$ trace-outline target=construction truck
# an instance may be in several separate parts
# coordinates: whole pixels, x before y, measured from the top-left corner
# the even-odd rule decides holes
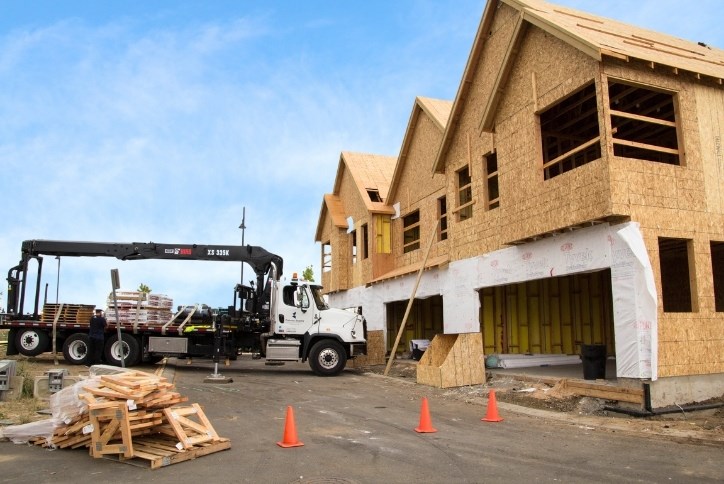
[[[0,329],[9,329],[7,355],[35,356],[53,350],[62,352],[65,360],[72,364],[85,364],[88,357],[88,334],[90,318],[73,316],[60,318],[61,308],[56,304],[50,317],[39,307],[43,256],[68,257],[113,257],[123,261],[151,259],[216,261],[235,261],[250,265],[256,276],[248,285],[238,283],[233,289],[233,303],[227,307],[212,309],[205,305],[181,306],[165,322],[114,320],[113,310],[107,314],[108,324],[103,355],[108,364],[130,366],[141,363],[157,361],[166,356],[190,358],[236,359],[240,354],[248,353],[269,363],[308,362],[314,373],[324,376],[338,375],[345,367],[347,360],[366,353],[366,322],[360,312],[329,307],[322,295],[322,286],[293,277],[289,282],[282,282],[283,259],[255,245],[237,246],[188,244],[81,242],[74,241],[29,240],[22,243],[20,263],[8,271],[7,311],[0,316]],[[27,293],[29,265],[34,260],[38,264],[33,300]]]

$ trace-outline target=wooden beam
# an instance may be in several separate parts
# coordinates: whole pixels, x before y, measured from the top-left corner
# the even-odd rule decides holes
[[[617,110],[611,109],[610,112],[611,115],[640,121],[657,124],[670,127],[676,127],[676,123],[672,121],[669,121],[647,116],[644,116]]]
[[[609,400],[622,401],[631,403],[635,403],[643,405],[643,389],[638,389],[607,385],[608,384],[598,384],[566,379],[562,381],[564,389],[578,395],[604,399]]]
[[[423,272],[430,252],[431,247],[437,235],[437,227],[439,224],[439,219],[431,233],[430,239],[426,250],[424,258],[418,273],[416,281],[409,299],[407,307],[393,346],[391,352],[387,365],[383,374],[387,376],[395,358],[397,349],[409,315],[420,281]]]
[[[470,206],[471,206],[476,203],[476,199],[474,198],[468,202],[457,207],[451,210],[451,213],[456,213],[461,210]]]
[[[602,48],[601,50],[601,54],[606,56],[615,58],[629,62],[629,56],[624,54],[619,53],[612,50]]]
[[[679,150],[677,149],[667,148],[649,144],[613,138],[613,143],[616,144],[658,152],[666,153],[679,156]]]
[[[565,153],[543,164],[543,170],[571,156],[572,155],[589,147],[600,141],[600,136],[598,136],[582,144],[577,147],[572,149]]]

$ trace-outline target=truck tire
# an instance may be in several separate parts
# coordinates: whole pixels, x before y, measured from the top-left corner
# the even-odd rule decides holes
[[[125,366],[130,367],[136,365],[140,362],[141,356],[140,345],[137,339],[132,335],[124,333],[121,336],[121,344],[118,340],[117,334],[114,334],[106,340],[104,354],[106,362],[111,365],[116,366],[122,366],[121,355],[121,348],[123,348],[125,359]]]
[[[20,328],[16,334],[15,344],[18,351],[21,355],[30,357],[38,355],[49,350],[50,342],[48,335],[45,331],[39,330],[32,328]]]
[[[87,334],[77,333],[67,337],[63,344],[62,351],[66,362],[76,365],[83,365],[87,362],[89,354],[89,338]]]
[[[340,343],[335,340],[327,339],[316,342],[312,347],[309,354],[309,364],[314,373],[320,376],[333,376],[338,374],[345,368],[347,357],[345,350]]]

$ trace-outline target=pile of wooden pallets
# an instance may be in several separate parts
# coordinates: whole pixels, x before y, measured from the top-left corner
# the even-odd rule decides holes
[[[128,371],[123,373],[96,377],[92,384],[84,385],[77,397],[88,406],[76,415],[63,417],[63,424],[55,427],[52,437],[36,437],[30,440],[33,444],[55,448],[89,448],[91,457],[110,457],[120,460],[146,461],[153,469],[230,448],[230,441],[218,435],[198,404],[178,406],[188,400],[173,389],[174,385],[164,378],[140,371]]]
[[[57,319],[57,323],[64,324],[79,324],[88,323],[93,315],[95,307],[94,305],[70,304],[49,304],[45,303],[43,307],[41,318],[41,322],[48,323],[53,323]]]

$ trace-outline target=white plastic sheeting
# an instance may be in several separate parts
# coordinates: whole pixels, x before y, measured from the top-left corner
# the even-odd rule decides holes
[[[529,355],[525,354],[492,354],[486,360],[486,367],[493,367],[506,369],[515,368],[521,368],[541,366],[550,366],[565,365],[582,364],[581,358],[576,355],[561,355],[533,354]]]
[[[443,269],[430,269],[423,274],[416,296],[420,299],[443,294],[444,333],[449,334],[479,332],[479,301],[478,290],[482,288],[611,268],[617,369],[617,377],[657,379],[657,296],[650,261],[637,223],[630,222],[614,226],[603,224],[500,250],[472,258],[452,262]],[[367,288],[361,287],[329,296],[331,305],[337,307],[355,307],[361,305],[370,330],[385,330],[385,303],[409,299],[416,277],[414,273],[403,277],[384,281]]]

